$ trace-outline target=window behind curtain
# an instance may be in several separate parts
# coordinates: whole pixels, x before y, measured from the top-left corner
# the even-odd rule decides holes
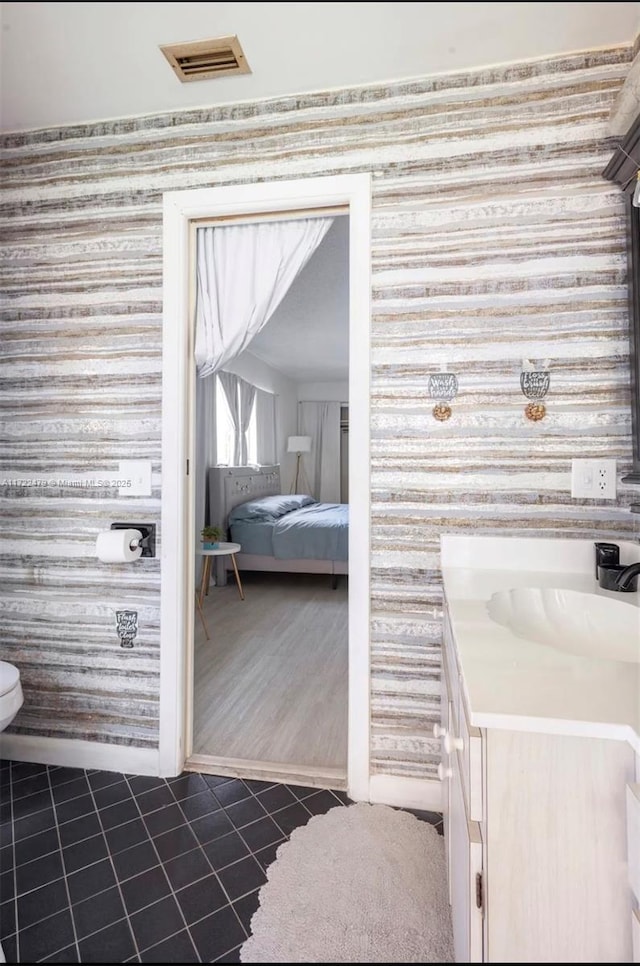
[[[216,464],[221,465],[233,465],[234,441],[234,428],[225,394],[219,379],[216,378]],[[257,421],[256,406],[254,402],[247,436],[248,444],[248,459],[250,464],[257,464]]]

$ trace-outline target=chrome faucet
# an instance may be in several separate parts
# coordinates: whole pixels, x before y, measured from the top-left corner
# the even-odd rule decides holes
[[[615,582],[617,591],[628,591],[632,589],[631,585],[634,580],[640,573],[640,562],[629,565],[620,571],[617,575]]]

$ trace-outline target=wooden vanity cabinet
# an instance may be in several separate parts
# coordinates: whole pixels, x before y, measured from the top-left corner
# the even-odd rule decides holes
[[[456,962],[640,962],[640,790],[636,783],[636,755],[626,741],[471,726],[463,679],[447,614],[443,657],[441,741],[445,839]]]

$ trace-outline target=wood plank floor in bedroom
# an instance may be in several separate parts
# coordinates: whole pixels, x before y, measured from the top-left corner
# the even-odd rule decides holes
[[[233,576],[225,587],[211,587],[203,606],[211,641],[206,640],[198,614],[195,625],[194,714],[193,753],[323,768],[347,769],[348,607],[347,577],[339,577],[339,587],[332,591],[328,575],[243,573],[245,600],[240,600]]]

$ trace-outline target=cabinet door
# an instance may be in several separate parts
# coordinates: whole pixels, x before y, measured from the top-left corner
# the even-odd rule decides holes
[[[447,874],[449,902],[452,902],[451,889],[450,833],[450,794],[451,782],[445,777],[442,787],[443,827],[445,847],[445,855]],[[442,679],[441,704],[441,727],[447,734],[452,727],[451,714],[451,704],[448,693],[445,674],[443,672]],[[449,765],[449,757],[442,748],[442,764],[445,776]]]
[[[629,881],[637,902],[640,903],[640,784],[627,784],[626,795],[627,844]]]
[[[449,789],[448,852],[450,893],[455,959],[457,963],[474,963],[483,961],[483,933],[482,910],[477,901],[482,895],[482,842],[478,823],[468,821],[456,754],[450,758],[452,774],[447,782]]]

